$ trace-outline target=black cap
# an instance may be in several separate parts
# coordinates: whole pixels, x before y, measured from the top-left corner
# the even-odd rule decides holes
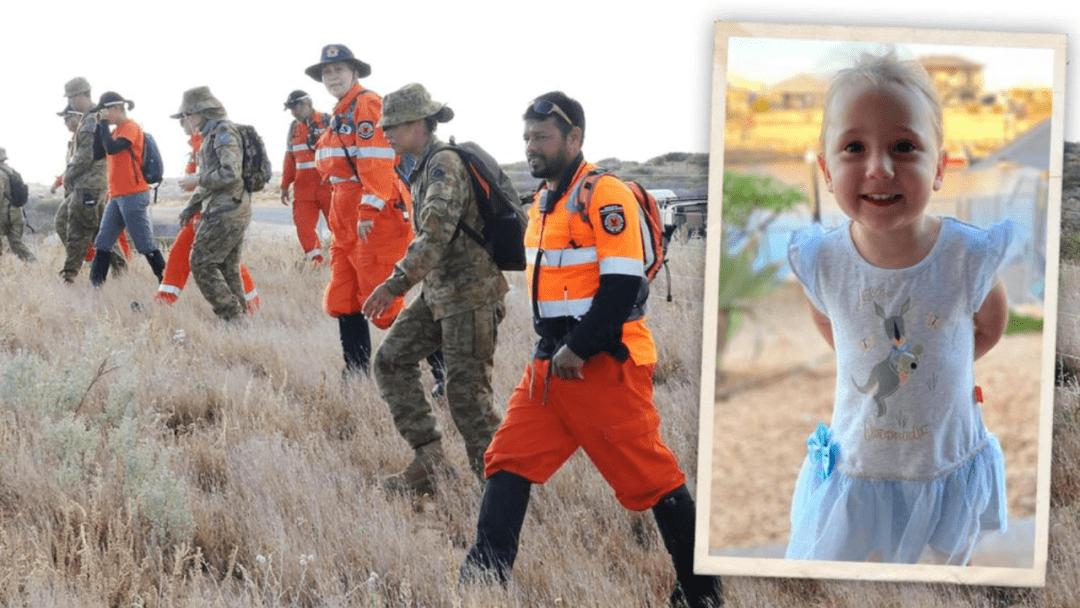
[[[284,107],[287,111],[292,108],[305,99],[310,99],[310,96],[305,92],[301,90],[294,90],[289,95],[287,99],[284,103]]]
[[[100,98],[98,104],[90,109],[89,112],[99,112],[107,107],[123,103],[127,103],[128,109],[134,108],[134,101],[126,99],[118,93],[111,91],[106,91]]]

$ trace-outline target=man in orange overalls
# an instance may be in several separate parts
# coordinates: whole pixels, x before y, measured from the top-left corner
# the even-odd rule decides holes
[[[325,262],[319,237],[316,230],[320,214],[328,220],[332,193],[331,185],[319,176],[315,166],[315,144],[329,124],[330,118],[328,114],[315,111],[310,96],[302,90],[294,90],[284,103],[285,109],[290,110],[295,119],[290,126],[282,171],[281,190],[281,201],[283,205],[289,205],[289,186],[293,186],[293,219],[298,238],[308,260],[315,265]]]
[[[163,277],[154,298],[155,303],[171,305],[177,301],[190,276],[190,255],[197,228],[202,216],[200,212],[194,216],[193,220],[183,225],[177,234],[170,248]],[[180,113],[169,116],[179,120],[184,133],[189,136],[188,143],[192,149],[185,167],[185,178],[191,178],[197,174],[197,156],[202,141],[199,133],[191,128],[187,115]],[[240,272],[243,285],[246,307],[249,313],[253,313],[259,309],[260,303],[258,292],[245,264],[240,263]],[[193,192],[198,181],[190,179],[180,186],[187,192]]]
[[[559,91],[537,97],[524,113],[526,153],[532,176],[546,180],[528,211],[526,284],[530,288],[535,328],[539,336],[532,362],[511,397],[505,418],[485,453],[486,484],[478,520],[476,540],[461,569],[462,582],[471,582],[491,573],[504,583],[510,576],[532,483],[544,483],[580,446],[601,472],[624,507],[638,511],[651,508],[676,571],[677,583],[671,598],[672,606],[708,607],[724,604],[718,578],[693,574],[695,505],[675,457],[662,441],[659,416],[653,402],[652,375],[657,353],[645,322],[642,293],[647,294],[637,200],[628,188],[615,177],[605,176],[597,181],[588,208],[581,208],[577,194],[586,175],[595,165],[585,162],[581,150],[586,120],[580,104]]]
[[[337,318],[347,374],[357,372],[368,374],[371,344],[367,319],[361,312],[363,303],[375,288],[387,278],[412,239],[408,189],[395,170],[395,154],[377,123],[381,116],[382,98],[359,84],[359,79],[370,74],[370,66],[356,58],[345,45],[333,44],[323,47],[319,62],[307,68],[304,73],[323,84],[337,100],[330,126],[317,140],[315,160],[319,175],[331,183],[333,190],[328,225],[333,236],[330,253],[331,277],[324,296],[324,308],[331,317]],[[387,329],[404,306],[403,297],[399,297],[385,311],[371,320],[378,328]]]

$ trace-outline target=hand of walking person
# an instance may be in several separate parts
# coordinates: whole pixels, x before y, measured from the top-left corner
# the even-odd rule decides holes
[[[562,345],[552,358],[551,362],[552,372],[556,377],[569,380],[576,379],[585,379],[582,370],[585,360],[579,357],[565,345]]]
[[[371,318],[377,317],[386,311],[396,298],[384,284],[380,284],[365,301],[362,308],[362,312],[366,317]]]
[[[288,190],[282,190],[280,198],[281,202],[284,206],[288,206],[289,204]]]
[[[374,220],[366,220],[358,222],[357,230],[359,238],[366,243],[368,236],[372,230],[374,226]]]

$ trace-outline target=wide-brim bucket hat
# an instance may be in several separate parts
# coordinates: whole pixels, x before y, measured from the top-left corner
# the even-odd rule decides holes
[[[83,93],[89,94],[91,89],[89,82],[83,77],[74,77],[66,83],[64,87],[65,93],[65,97],[69,98],[77,95]]]
[[[444,103],[433,101],[425,88],[420,84],[412,83],[388,94],[383,98],[382,115],[376,126],[384,128],[432,117],[439,122],[447,122],[455,116],[453,110]]]
[[[104,92],[98,101],[100,102],[89,110],[91,112],[98,112],[108,107],[122,104],[126,104],[128,109],[133,109],[134,105],[134,101],[125,98],[121,95],[113,91]]]
[[[331,44],[323,47],[320,56],[320,62],[305,69],[305,73],[310,77],[319,82],[322,82],[322,70],[324,66],[334,63],[344,62],[350,65],[356,71],[359,78],[363,78],[371,74],[371,66],[356,58],[350,49],[344,45],[338,44]]]
[[[198,113],[204,110],[213,109],[224,110],[224,106],[211,92],[208,86],[201,86],[186,90],[183,94],[182,101],[178,113],[169,116],[177,120],[185,115]]]

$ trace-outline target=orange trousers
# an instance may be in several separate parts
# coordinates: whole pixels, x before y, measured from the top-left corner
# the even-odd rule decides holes
[[[319,262],[323,261],[323,254],[319,237],[316,230],[320,213],[329,220],[331,200],[330,196],[323,196],[319,191],[320,197],[316,200],[294,200],[292,207],[292,215],[300,244],[308,259]]]
[[[333,318],[360,313],[363,304],[371,293],[390,275],[396,262],[402,258],[413,236],[411,226],[399,210],[389,204],[374,220],[374,225],[366,240],[360,240],[356,232],[359,216],[360,184],[353,182],[335,184],[329,221],[333,236],[330,253],[331,278],[324,295],[324,309]],[[377,327],[387,330],[404,307],[404,298],[399,296],[383,314],[369,320]]]
[[[170,305],[176,302],[190,277],[190,254],[195,235],[197,222],[201,219],[201,212],[180,229],[169,251],[163,278],[155,297],[156,302]],[[260,302],[257,290],[245,264],[240,264],[240,271],[244,290],[247,309],[251,314],[260,308]]]
[[[548,374],[551,361],[535,359],[510,397],[508,409],[485,454],[485,476],[490,477],[501,470],[513,473],[535,483],[543,484],[578,448],[582,448],[615,492],[617,500],[628,509],[638,511],[651,508],[662,498],[685,483],[685,476],[673,454],[662,441],[659,415],[653,403],[652,365],[635,365],[631,359],[620,363],[605,352],[590,358],[583,367],[584,380],[564,380]]]

